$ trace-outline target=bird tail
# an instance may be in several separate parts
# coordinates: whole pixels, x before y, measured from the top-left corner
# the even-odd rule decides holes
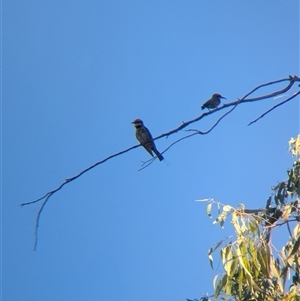
[[[159,152],[157,149],[153,149],[154,152],[159,160],[160,161],[162,161],[164,158]]]
[[[202,110],[206,108],[205,107],[203,104],[201,107]]]

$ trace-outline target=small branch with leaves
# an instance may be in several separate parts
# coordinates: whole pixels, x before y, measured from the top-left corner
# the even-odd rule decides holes
[[[273,187],[271,196],[266,201],[265,208],[253,209],[246,209],[245,205],[241,204],[235,208],[216,201],[212,198],[201,199],[195,201],[207,203],[206,212],[211,219],[213,210],[217,215],[212,224],[219,224],[222,228],[229,217],[231,218],[230,224],[234,231],[232,235],[221,240],[208,249],[208,257],[211,268],[213,268],[214,255],[220,256],[223,271],[214,277],[213,283],[214,287],[214,298],[228,299],[232,296],[237,300],[296,300],[299,295],[300,273],[300,199],[300,135],[296,138],[291,138],[289,142],[289,150],[295,159],[292,168],[288,170],[288,178]],[[282,246],[276,247],[271,236],[272,231],[276,228],[280,229],[285,224],[287,228],[287,242]],[[285,287],[289,281],[289,288]]]

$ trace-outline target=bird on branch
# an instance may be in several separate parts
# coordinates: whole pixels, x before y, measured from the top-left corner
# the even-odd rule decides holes
[[[152,157],[154,157],[152,151],[154,152],[159,160],[160,161],[162,161],[164,158],[159,152],[156,148],[156,147],[151,134],[149,130],[144,125],[142,120],[140,119],[136,119],[131,123],[135,125],[136,131],[136,137],[137,139],[145,149],[149,152]]]
[[[216,93],[214,94],[213,94],[211,98],[204,103],[201,107],[202,110],[206,108],[211,109],[217,108],[221,102],[221,99],[227,99],[221,95],[217,93]]]

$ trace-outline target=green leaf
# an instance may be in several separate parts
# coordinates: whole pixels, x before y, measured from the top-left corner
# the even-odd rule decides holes
[[[212,203],[211,203],[207,205],[206,212],[209,217],[212,217],[211,213]]]
[[[300,244],[300,237],[298,237],[298,238],[295,242],[292,250],[288,257],[288,259],[289,259],[300,250],[299,248]]]
[[[300,236],[300,224],[298,223],[295,227],[293,231],[294,237],[294,239],[298,239]]]
[[[292,209],[292,204],[289,204],[285,206],[284,205],[281,217],[282,220],[284,221],[288,219],[291,213]]]
[[[211,268],[213,269],[213,259],[212,254],[213,250],[211,247],[208,251],[208,256]]]
[[[213,251],[214,251],[222,244],[225,239],[221,240],[220,242],[218,242],[216,246],[215,246]]]
[[[213,279],[213,287],[215,291],[216,288],[216,281],[219,275],[216,275]]]
[[[228,253],[227,253],[225,258],[225,262],[223,262],[223,265],[225,270],[228,276],[231,272],[232,262],[233,255],[232,254],[231,248],[228,248]]]
[[[220,281],[219,281],[215,290],[214,298],[217,298],[222,290],[223,290],[227,282],[228,277],[227,276],[226,274],[225,274]]]
[[[238,266],[238,264],[239,262],[235,251],[232,252],[233,258],[230,272],[230,276],[232,276],[236,273]]]

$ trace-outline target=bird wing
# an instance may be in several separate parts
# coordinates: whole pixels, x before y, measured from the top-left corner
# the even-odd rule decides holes
[[[143,128],[138,129],[136,133],[137,138],[140,142],[140,143],[144,145],[148,143],[151,143],[153,140],[152,136],[150,132],[146,127],[141,127]]]

